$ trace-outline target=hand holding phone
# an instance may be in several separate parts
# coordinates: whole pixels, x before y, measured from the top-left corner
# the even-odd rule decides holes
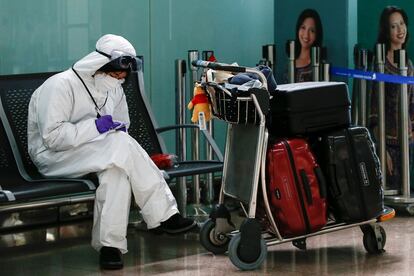
[[[121,123],[121,124],[115,127],[114,130],[121,130],[122,128],[126,128],[126,127],[125,123]]]
[[[114,124],[111,130],[114,131],[122,131],[127,132],[126,124],[121,122],[114,122]]]

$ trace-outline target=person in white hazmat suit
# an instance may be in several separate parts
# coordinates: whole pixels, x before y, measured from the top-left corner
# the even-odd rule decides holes
[[[178,212],[176,201],[161,173],[144,150],[127,132],[130,121],[126,99],[121,85],[130,70],[136,67],[136,50],[124,37],[108,34],[103,36],[97,41],[95,50],[75,63],[73,67],[46,80],[33,94],[29,105],[28,126],[28,149],[31,158],[41,174],[48,177],[77,177],[96,172],[98,177],[99,183],[96,193],[92,234],[92,246],[100,252],[100,266],[105,269],[118,269],[123,267],[122,254],[127,252],[126,236],[131,196],[132,192],[149,229],[162,230],[169,233],[185,232],[196,225],[195,221],[182,217]]]

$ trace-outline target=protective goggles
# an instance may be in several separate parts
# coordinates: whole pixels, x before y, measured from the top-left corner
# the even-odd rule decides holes
[[[107,57],[111,60],[108,64],[111,67],[115,70],[124,71],[128,70],[136,71],[137,69],[137,62],[135,57],[119,50],[113,50],[110,55],[96,49],[96,53],[97,52]]]

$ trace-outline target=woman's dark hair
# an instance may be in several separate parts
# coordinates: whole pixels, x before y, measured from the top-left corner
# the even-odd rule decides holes
[[[389,6],[385,7],[381,14],[380,18],[378,35],[377,39],[377,43],[381,43],[385,44],[386,50],[390,49],[390,26],[389,19],[391,15],[392,14],[396,12],[401,14],[402,17],[407,27],[406,30],[406,37],[405,41],[402,46],[402,49],[405,49],[408,42],[409,37],[408,24],[408,17],[405,11],[402,9],[396,6]]]
[[[306,18],[311,18],[314,20],[315,24],[315,40],[312,46],[315,46],[322,47],[323,35],[323,30],[321,20],[319,15],[316,10],[310,9],[306,9],[302,11],[297,20],[296,26],[295,41],[295,54],[296,58],[298,57],[301,51],[301,45],[299,39],[299,35],[298,37],[299,30]]]

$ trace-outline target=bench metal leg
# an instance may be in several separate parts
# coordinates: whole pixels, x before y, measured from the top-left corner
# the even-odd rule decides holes
[[[187,212],[186,208],[187,204],[187,194],[186,181],[186,177],[179,177],[177,181],[178,181],[178,189],[177,202],[178,208],[180,212],[183,217],[187,217]]]

